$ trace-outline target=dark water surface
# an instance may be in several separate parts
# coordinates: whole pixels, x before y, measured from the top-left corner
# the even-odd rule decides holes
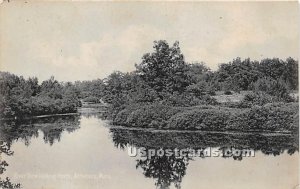
[[[132,189],[161,188],[179,188],[188,189],[193,188],[214,189],[218,188],[227,189],[290,189],[295,188],[298,182],[298,136],[288,135],[260,134],[248,134],[188,132],[144,131],[111,126],[100,118],[96,112],[90,113],[78,115],[49,117],[17,122],[9,122],[1,123],[0,131],[1,143],[1,162],[6,161],[8,165],[0,176],[2,179],[9,176],[11,183],[20,183],[24,189],[34,189],[99,188],[128,188]],[[134,157],[129,156],[127,150],[128,145],[139,148],[143,147],[147,149],[183,149],[187,148],[194,149],[204,149],[210,147],[217,149],[232,147],[239,149],[251,149],[255,151],[255,157],[187,157],[163,156],[154,156],[150,158]]]

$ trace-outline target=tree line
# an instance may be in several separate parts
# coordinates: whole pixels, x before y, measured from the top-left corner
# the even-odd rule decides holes
[[[75,86],[71,82],[61,83],[56,80],[52,76],[50,79],[46,80],[39,84],[37,77],[31,77],[25,80],[21,75],[20,77],[10,73],[6,72],[0,72],[0,114],[1,118],[23,118],[27,116],[33,116],[47,114],[55,114],[76,112],[79,105],[80,107],[79,92]]]
[[[136,65],[135,71],[125,73],[116,71],[111,74],[106,78],[89,81],[64,82],[59,82],[53,77],[39,84],[37,77],[31,77],[27,79],[7,72],[0,72],[0,113],[1,117],[22,117],[30,115],[37,115],[76,112],[78,106],[80,106],[80,99],[85,101],[98,103],[101,99],[105,102],[111,104],[113,110],[118,111],[129,105],[140,104],[151,104],[156,103],[173,106],[190,106],[207,104],[216,105],[217,101],[213,97],[217,91],[225,91],[225,94],[247,90],[255,91],[255,94],[246,96],[247,101],[271,102],[275,100],[286,102],[293,101],[288,93],[292,90],[298,90],[298,61],[291,58],[284,60],[277,58],[269,58],[259,61],[237,58],[230,62],[220,64],[217,71],[213,71],[203,63],[189,63],[185,61],[184,56],[179,47],[179,41],[170,46],[166,40],[154,41],[153,51],[143,55],[140,63]]]
[[[233,92],[239,92],[243,90],[251,90],[255,92],[259,92],[270,96],[275,97],[281,101],[292,101],[288,93],[292,90],[298,90],[298,62],[292,58],[288,58],[283,60],[277,58],[265,59],[258,61],[252,60],[249,58],[245,59],[237,58],[230,62],[220,64],[217,71],[212,71],[203,63],[188,63],[184,60],[184,56],[181,52],[178,41],[171,46],[165,41],[154,41],[154,52],[146,53],[142,58],[141,63],[136,65],[136,70],[129,73],[115,72],[108,76],[103,82],[103,99],[107,102],[112,104],[116,107],[134,103],[151,103],[156,102],[176,106],[189,106],[201,104],[216,104],[215,98],[212,98],[216,91],[225,91],[225,94]]]

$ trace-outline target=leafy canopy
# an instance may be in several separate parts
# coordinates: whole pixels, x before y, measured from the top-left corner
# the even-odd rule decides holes
[[[146,53],[142,58],[142,62],[138,65],[136,65],[137,72],[145,82],[149,84],[151,88],[152,88],[158,92],[177,92],[181,93],[185,91],[185,89],[189,84],[189,80],[188,76],[186,72],[187,67],[184,58],[183,54],[182,54],[179,46],[179,42],[177,40],[171,47],[164,39],[159,41],[154,41],[154,52],[150,53]]]

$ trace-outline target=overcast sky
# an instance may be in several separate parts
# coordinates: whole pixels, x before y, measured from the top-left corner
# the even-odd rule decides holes
[[[163,39],[173,44],[177,39],[187,62],[202,61],[213,70],[217,69],[219,63],[227,62],[237,57],[248,58],[259,60],[268,57],[276,57],[283,58],[292,57],[298,59],[299,47],[299,15],[297,2],[239,3],[218,2],[210,3],[201,2],[195,3],[148,3],[142,2],[128,3],[116,2],[112,3],[90,2],[30,2],[13,1],[0,5],[0,71],[8,71],[25,77],[36,76],[41,80],[48,79],[52,74],[60,81],[88,80],[107,77],[113,70],[126,71],[133,71],[135,63],[139,63],[143,54],[153,50],[153,41]]]

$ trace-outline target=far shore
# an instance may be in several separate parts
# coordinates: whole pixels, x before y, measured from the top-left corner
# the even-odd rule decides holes
[[[151,128],[133,127],[124,126],[114,125],[107,125],[107,127],[111,128],[127,130],[133,130],[149,132],[173,133],[209,133],[222,134],[237,135],[235,134],[241,135],[245,135],[258,134],[258,133],[265,136],[273,136],[288,135],[292,135],[294,134],[290,131],[242,131],[244,132],[238,131],[216,131],[198,130],[188,130],[170,129],[161,129]]]
[[[83,106],[77,108],[77,112],[64,113],[58,114],[50,114],[36,115],[28,116],[20,118],[16,117],[6,118],[0,118],[0,121],[18,120],[25,120],[37,118],[43,118],[47,117],[62,116],[75,115],[79,115],[83,113],[83,112],[79,111],[83,108],[92,108],[107,107],[107,105],[106,104],[98,103],[89,103],[85,102],[87,103],[83,103]]]
[[[238,130],[220,130],[190,129],[185,129],[167,128],[163,129],[163,128],[148,127],[148,128],[136,126],[128,126],[120,124],[116,124],[111,120],[107,120],[107,127],[117,129],[142,131],[156,133],[154,132],[169,133],[204,133],[202,134],[209,133],[218,134],[239,135],[243,135],[260,134],[266,136],[294,135],[294,131],[284,130],[271,131],[269,130],[242,130],[244,131]],[[106,111],[100,108],[107,108],[107,104],[97,103],[83,103],[83,106],[77,108],[77,112],[68,113],[54,114],[49,114],[32,116],[28,116],[21,118],[8,118],[0,119],[0,121],[18,121],[34,119],[52,117],[60,116],[81,115],[87,113],[102,113]],[[97,109],[102,111],[90,111],[90,109]]]
[[[78,112],[74,112],[76,113],[71,113],[55,114],[49,114],[34,116],[29,116],[21,118],[1,118],[0,120],[2,121],[17,120],[25,120],[37,118],[51,117],[58,116],[62,116],[73,115],[77,115],[81,114]]]

